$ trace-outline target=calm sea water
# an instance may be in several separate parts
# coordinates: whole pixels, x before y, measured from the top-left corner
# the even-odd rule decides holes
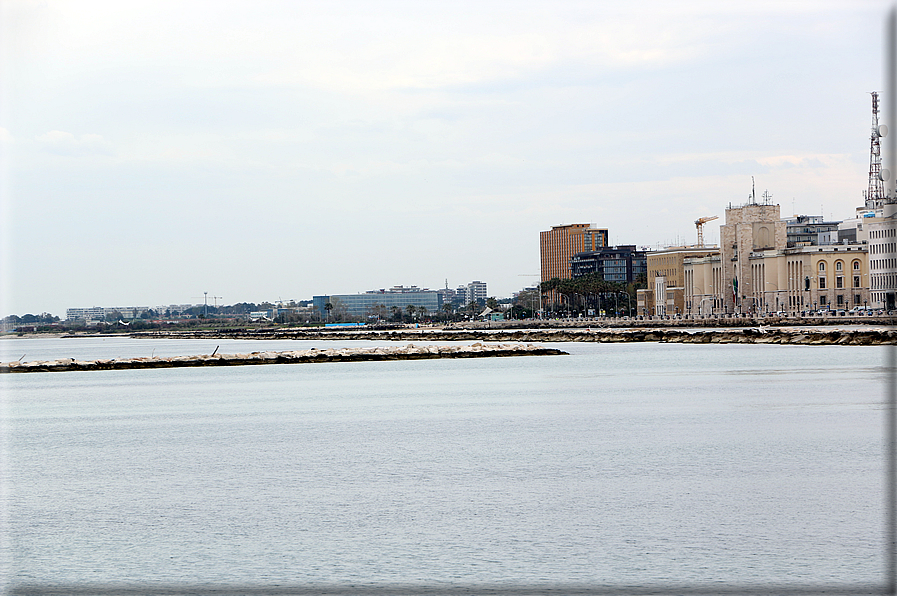
[[[3,571],[7,584],[276,583],[419,583],[756,584],[881,583],[883,576],[883,351],[880,347],[622,344],[559,344],[571,356],[4,375],[0,427],[2,431]],[[118,340],[21,339],[0,342],[4,360],[138,356],[247,351],[351,345],[316,342]]]

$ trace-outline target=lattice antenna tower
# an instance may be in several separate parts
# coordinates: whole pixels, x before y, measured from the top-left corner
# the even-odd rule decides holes
[[[887,171],[882,172],[881,163],[881,147],[879,139],[887,134],[887,128],[879,125],[879,101],[878,92],[871,92],[872,98],[872,121],[869,178],[866,199],[867,208],[880,207],[886,197],[883,182],[887,176]]]

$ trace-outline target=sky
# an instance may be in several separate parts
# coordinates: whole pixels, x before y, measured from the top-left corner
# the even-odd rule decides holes
[[[539,232],[558,224],[589,223],[609,230],[611,243],[653,247],[696,242],[695,219],[716,214],[721,220],[705,225],[705,242],[717,242],[726,206],[745,203],[755,181],[757,196],[768,190],[784,216],[799,213],[846,219],[862,204],[868,176],[872,91],[883,89],[882,40],[887,1],[734,2],[646,2],[554,1],[355,2],[29,1],[0,1],[0,315],[48,312],[64,318],[66,307],[200,304],[205,291],[220,304],[307,299],[319,294],[354,293],[400,285],[436,288],[486,281],[489,295],[504,297],[539,280]]]

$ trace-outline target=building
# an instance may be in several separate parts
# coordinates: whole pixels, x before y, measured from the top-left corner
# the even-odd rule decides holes
[[[868,226],[869,276],[870,292],[869,305],[876,309],[894,310],[897,306],[897,248],[897,203],[889,202],[883,206],[882,217],[874,220]]]
[[[487,297],[487,285],[485,282],[477,281],[471,281],[467,287],[467,302],[475,301],[479,303],[485,301]]]
[[[683,263],[684,295],[684,303],[685,312],[689,314],[711,314],[724,312],[722,293],[727,284],[723,283],[721,257],[718,250],[716,254],[684,258]]]
[[[783,251],[787,246],[787,223],[780,218],[780,205],[767,202],[759,204],[753,201],[740,207],[730,207],[726,209],[725,224],[720,226],[720,246],[722,283],[727,286],[721,295],[724,312],[747,312],[751,306],[756,309],[757,304],[745,305],[744,301],[754,297],[758,292],[762,293],[765,288],[755,286],[755,277],[752,272],[752,258],[761,253]]]
[[[595,251],[589,251],[575,254],[571,260],[571,269],[573,278],[591,274],[600,274],[605,281],[623,284],[634,283],[642,276],[647,276],[647,253],[636,249],[635,245],[623,245],[612,247],[608,247]]]
[[[550,230],[540,232],[541,281],[545,282],[553,278],[564,279],[570,279],[572,275],[571,261],[575,254],[591,251],[596,251],[608,246],[608,229],[591,228],[591,224],[571,224],[567,225],[552,226]]]
[[[473,281],[468,284],[459,286],[454,292],[453,299],[451,303],[457,307],[464,307],[473,302],[481,305],[485,305],[485,301],[487,297],[487,283],[479,281]]]
[[[89,322],[90,321],[101,321],[105,320],[105,308],[101,307],[95,307],[79,308],[68,308],[66,311],[66,321],[72,321],[81,320]]]
[[[692,246],[682,246],[646,253],[647,290],[638,290],[639,314],[673,315],[688,312],[685,287],[685,263],[687,259],[706,258],[719,255],[720,248],[713,246],[702,247]]]
[[[832,230],[812,232],[813,238],[805,243],[802,239],[789,248],[787,230],[788,220],[779,220],[779,205],[761,204],[751,203],[726,210],[726,223],[721,228],[722,244],[719,255],[684,259],[684,296],[686,312],[693,314],[788,312],[794,313],[820,309],[847,309],[867,304],[869,300],[868,286],[869,270],[868,246],[861,242],[830,242],[823,238]]]
[[[823,216],[798,215],[791,218],[785,218],[786,230],[786,244],[789,248],[801,246],[833,244],[839,242],[839,227],[842,221],[835,221],[825,222]]]
[[[72,321],[81,320],[87,322],[105,321],[109,318],[128,320],[132,320],[138,318],[141,314],[150,309],[146,306],[131,306],[129,307],[100,307],[78,308],[68,308],[66,311],[66,321]]]
[[[396,286],[389,289],[374,290],[359,294],[327,295],[313,296],[313,304],[315,308],[322,317],[367,319],[372,317],[387,318],[394,307],[404,310],[412,306],[419,312],[423,311],[433,313],[437,312],[442,306],[440,294],[436,291],[411,287]]]

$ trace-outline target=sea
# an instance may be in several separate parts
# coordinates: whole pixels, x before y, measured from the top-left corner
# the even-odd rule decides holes
[[[0,499],[3,531],[0,576],[8,593],[27,586],[379,586],[522,586],[873,586],[883,584],[885,571],[884,449],[885,347],[561,343],[565,356],[303,364],[200,368],[17,374],[0,376]],[[390,345],[386,342],[39,338],[0,339],[1,360],[87,359]]]

